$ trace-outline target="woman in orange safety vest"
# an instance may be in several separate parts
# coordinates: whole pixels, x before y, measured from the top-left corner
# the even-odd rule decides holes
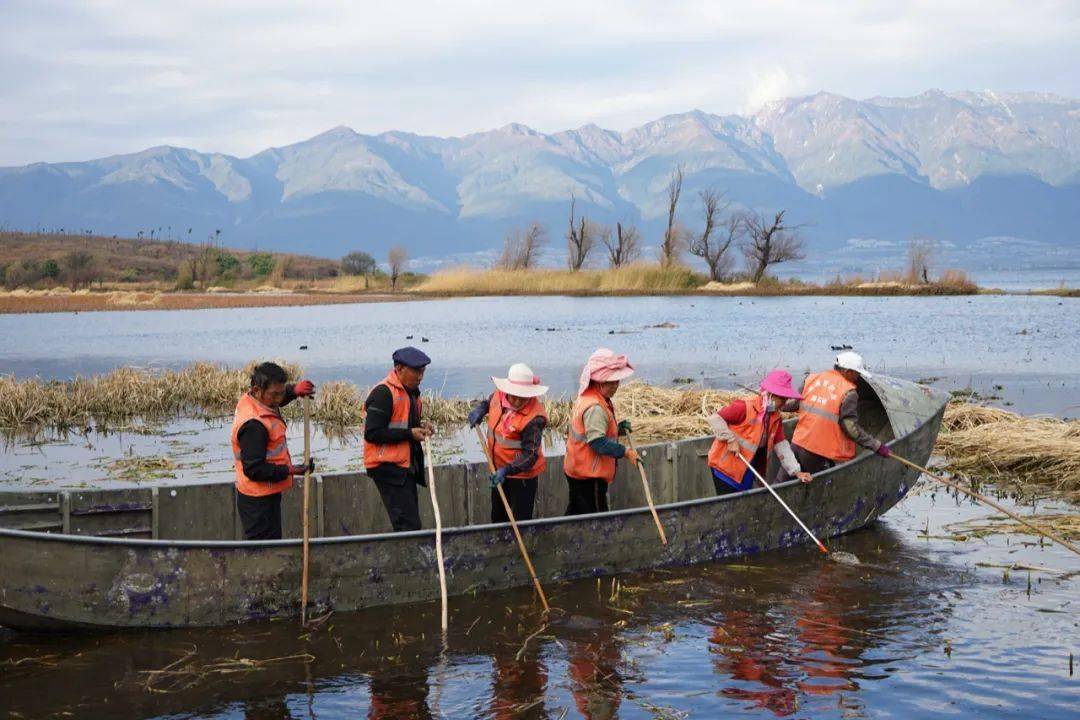
[[[546,469],[542,438],[547,424],[546,410],[540,398],[548,391],[528,365],[517,363],[510,367],[506,378],[491,377],[497,389],[490,397],[477,403],[468,417],[470,427],[476,428],[486,415],[488,424],[487,442],[496,470],[491,475],[491,519],[492,523],[509,522],[497,488],[501,484],[516,521],[532,519],[539,475]]]

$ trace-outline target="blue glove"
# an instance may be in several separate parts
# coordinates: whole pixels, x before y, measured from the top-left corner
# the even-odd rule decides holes
[[[487,413],[488,408],[486,403],[476,406],[469,414],[467,421],[470,428],[474,428],[479,425]]]
[[[506,468],[504,467],[497,470],[496,472],[491,474],[489,478],[491,487],[495,488],[506,480]]]
[[[618,435],[623,436],[627,435],[632,432],[632,428],[630,420],[623,420],[618,423]]]

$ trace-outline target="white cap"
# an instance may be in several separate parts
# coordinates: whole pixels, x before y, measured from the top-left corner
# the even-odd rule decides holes
[[[508,395],[531,398],[545,394],[549,388],[540,384],[540,379],[533,372],[530,367],[523,363],[517,363],[509,367],[507,378],[500,378],[492,377],[492,381],[499,390]]]
[[[866,369],[863,358],[860,354],[850,351],[845,351],[838,354],[835,360],[835,365],[841,368],[853,370],[857,372],[861,375],[868,378],[872,377],[871,373]]]

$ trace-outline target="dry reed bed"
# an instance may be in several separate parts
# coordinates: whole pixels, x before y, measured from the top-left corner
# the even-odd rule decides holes
[[[0,428],[8,433],[30,435],[45,429],[109,428],[135,419],[162,420],[174,417],[226,417],[232,412],[237,398],[248,388],[248,369],[231,369],[207,363],[197,363],[177,371],[126,367],[103,375],[56,383],[0,375]],[[975,478],[1035,483],[1080,498],[1080,422],[1043,417],[1026,417],[1001,409],[967,403],[954,403],[948,406],[936,448],[952,471]],[[668,440],[709,434],[704,416],[740,394],[728,391],[686,387],[662,388],[635,382],[626,384],[614,398],[619,416],[632,420],[636,438],[642,442]],[[313,419],[333,430],[359,426],[362,422],[362,404],[367,391],[350,382],[322,383],[312,408]],[[441,430],[463,426],[474,400],[441,397],[425,394],[425,416]],[[557,435],[566,432],[571,408],[571,399],[563,397],[548,399],[549,426]],[[302,410],[297,402],[285,408],[286,417],[298,418]],[[299,368],[288,366],[291,377],[299,377]]]
[[[945,457],[949,468],[954,472],[990,480],[1005,480],[1050,487],[1075,499],[1080,498],[1080,421],[1035,416],[1027,417],[1002,409],[965,403],[954,403],[947,408],[941,433],[935,449]]]
[[[677,293],[695,290],[704,282],[704,277],[683,266],[664,267],[645,263],[637,263],[620,268],[573,271],[554,269],[504,270],[497,269],[481,270],[464,267],[437,273],[410,291],[421,294],[452,295],[511,295],[560,294]]]

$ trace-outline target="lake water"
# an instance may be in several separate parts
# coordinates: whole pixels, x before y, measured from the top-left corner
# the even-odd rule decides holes
[[[447,653],[440,653],[437,604],[334,615],[308,636],[291,620],[212,630],[152,632],[81,637],[0,635],[0,712],[4,717],[183,718],[210,720],[393,718],[688,718],[748,717],[809,718],[1013,718],[1057,720],[1076,716],[1080,678],[1070,667],[1070,653],[1080,655],[1076,607],[1080,590],[1076,557],[1018,535],[960,542],[936,539],[946,523],[987,516],[982,509],[925,490],[906,499],[873,528],[832,541],[833,548],[855,553],[863,564],[851,566],[825,560],[812,548],[683,569],[621,575],[614,589],[611,578],[547,585],[551,605],[562,610],[544,627],[529,589],[452,599]],[[1019,561],[1072,572],[1005,571],[999,566]],[[236,659],[270,662],[260,667],[240,665]]]
[[[1080,678],[1069,657],[1080,656],[1080,566],[1075,556],[1022,535],[948,541],[948,526],[989,515],[983,509],[925,488],[909,496],[872,528],[834,541],[834,548],[857,554],[864,564],[845,566],[803,549],[680,570],[622,575],[613,589],[611,579],[560,584],[545,589],[562,614],[544,628],[528,589],[452,600],[451,630],[445,655],[438,640],[435,605],[334,615],[308,636],[293,622],[260,623],[219,630],[48,637],[0,632],[0,717],[195,718],[210,720],[301,718],[709,718],[735,716],[814,718],[1062,718],[1076,715]],[[303,308],[0,316],[0,371],[61,379],[129,364],[178,367],[199,359],[240,365],[260,356],[301,362],[314,380],[347,379],[366,386],[384,376],[393,348],[414,342],[434,358],[425,385],[448,395],[480,396],[513,361],[527,360],[557,394],[570,392],[582,361],[598,344],[628,353],[643,379],[663,384],[687,376],[708,385],[750,384],[772,366],[787,366],[795,375],[830,364],[834,345],[852,344],[876,370],[952,388],[969,386],[1023,412],[1080,415],[1080,337],[1076,299],[1029,297],[965,298],[561,298],[475,299]],[[105,463],[128,454],[174,453],[180,479],[219,480],[228,455],[222,422],[178,421],[159,428],[54,440],[42,445],[6,444],[0,481],[7,486],[96,483]],[[341,468],[357,463],[354,440],[316,436],[315,452]],[[457,437],[443,440],[443,452],[468,452]],[[1017,561],[1046,568],[1040,571],[1003,570]],[[1068,506],[1040,503],[1038,510],[1076,511]]]

